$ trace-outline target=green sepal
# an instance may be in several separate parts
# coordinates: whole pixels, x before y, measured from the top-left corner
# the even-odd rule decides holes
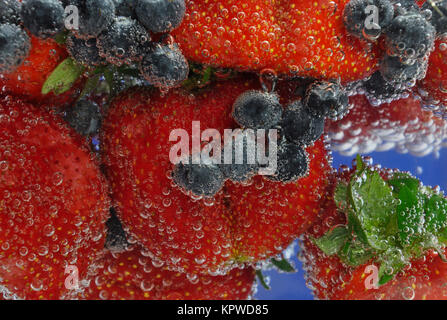
[[[356,267],[364,264],[371,259],[374,255],[374,253],[371,248],[370,248],[363,243],[357,240],[352,239],[350,242],[346,242],[345,244],[338,254],[340,259],[346,264],[353,267]]]
[[[338,253],[343,247],[349,238],[350,234],[348,229],[344,226],[340,226],[333,229],[321,237],[317,239],[313,239],[314,243],[327,255],[330,256]]]
[[[271,288],[267,283],[265,278],[261,270],[257,270],[256,273],[256,275],[260,284],[265,288],[263,289],[270,290]]]
[[[55,68],[51,74],[46,80],[42,87],[41,91],[44,95],[52,92],[56,95],[62,94],[70,89],[77,80],[84,72],[84,67],[78,65],[72,58],[68,58],[63,61]]]
[[[285,258],[283,258],[280,260],[273,258],[272,257],[271,262],[278,270],[288,273],[292,273],[296,272],[295,268],[293,267],[289,261]]]

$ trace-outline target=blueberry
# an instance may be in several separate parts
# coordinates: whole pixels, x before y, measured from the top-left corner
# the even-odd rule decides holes
[[[127,238],[126,232],[124,231],[123,226],[114,208],[110,208],[110,217],[106,223],[107,232],[105,246],[108,250],[117,251],[121,251],[126,249],[129,245]]]
[[[185,2],[184,0],[137,0],[136,13],[139,21],[151,32],[158,33],[168,32],[178,27],[181,23],[184,17],[186,9]]]
[[[0,24],[0,73],[4,74],[13,72],[21,65],[28,55],[31,46],[29,37],[26,32],[16,25],[10,24]]]
[[[186,164],[179,162],[175,167],[172,174],[174,182],[179,186],[188,192],[190,192],[196,196],[202,197],[200,196],[212,197],[223,187],[224,181],[224,176],[218,165],[212,164],[194,164],[190,163]]]
[[[418,13],[420,10],[419,6],[416,4],[415,0],[390,0],[393,5],[395,9],[395,16],[404,14],[410,12]]]
[[[76,38],[76,37],[72,35],[67,38],[66,45],[67,49],[70,54],[78,63],[87,67],[90,66],[97,66],[105,64],[105,59],[99,56],[99,50],[97,47],[95,38],[88,39],[88,40]]]
[[[164,45],[158,44],[145,55],[141,63],[140,69],[142,74],[147,81],[153,85],[160,88],[169,88],[177,86],[182,82],[187,79],[189,71],[189,66],[187,61],[179,49],[176,44],[170,45]]]
[[[289,142],[285,139],[282,139],[278,146],[277,153],[277,169],[274,175],[266,176],[269,179],[273,181],[284,182],[295,182],[300,178],[306,175],[308,171],[308,159],[307,155],[302,146],[299,146],[293,143]]]
[[[320,138],[323,133],[325,120],[324,117],[320,117],[311,115],[308,109],[304,107],[301,101],[296,101],[287,107],[283,114],[283,118],[280,124],[283,133],[288,141],[300,145],[310,145]]]
[[[113,23],[115,16],[115,6],[113,0],[64,0],[64,6],[73,5],[78,8],[79,16],[79,26],[78,30],[71,30],[78,35],[77,36],[85,39],[98,37],[98,35],[109,27]]]
[[[437,33],[440,35],[446,33],[447,33],[447,0],[433,0],[431,1],[427,1],[423,4],[422,9],[431,11],[431,17],[430,21],[435,28]]]
[[[13,24],[19,25],[21,22],[20,14],[21,8],[21,3],[16,0],[3,0],[1,1],[0,2],[0,24],[8,23]]]
[[[240,95],[234,103],[232,115],[235,121],[244,128],[263,129],[268,129],[278,124],[281,119],[283,109],[276,94],[252,90],[250,90]]]
[[[409,13],[408,14],[397,16],[387,28],[385,35],[387,50],[391,55],[398,55],[403,60],[412,60],[422,58],[431,51],[434,45],[435,35],[435,29],[420,13]]]
[[[344,23],[348,31],[353,35],[359,38],[374,40],[378,38],[383,30],[387,27],[394,17],[394,9],[389,0],[351,0],[345,7],[343,15],[344,19]],[[376,21],[370,19],[375,12],[368,10],[371,8],[378,8],[378,16]],[[377,24],[373,23],[377,22]]]
[[[380,71],[381,74],[386,81],[393,83],[400,83],[402,84],[414,82],[423,78],[424,78],[427,65],[425,62],[421,62],[420,60],[416,60],[413,64],[406,64],[402,63],[399,57],[393,57],[386,55],[381,62]]]
[[[35,36],[41,38],[48,38],[54,36],[62,30],[64,26],[64,9],[61,2],[57,0],[24,0],[22,3],[21,14],[21,18],[26,28]]]
[[[363,87],[368,97],[381,100],[386,99],[396,99],[400,97],[405,91],[402,87],[397,85],[394,83],[389,82],[382,77],[380,71],[376,71],[370,78],[363,82]]]
[[[97,44],[100,51],[100,55],[106,59],[110,63],[116,65],[129,64],[140,61],[146,51],[151,39],[150,36],[144,28],[133,19],[126,17],[117,17],[111,26],[100,35],[97,40]]]
[[[256,144],[257,141],[256,136],[256,130],[244,130],[238,129],[234,133],[231,145],[226,141],[227,143],[224,147],[224,151],[222,157],[222,162],[221,169],[225,177],[236,182],[243,182],[254,176],[258,168],[256,151],[257,153]],[[226,154],[231,154],[231,159],[227,158]]]
[[[349,102],[347,94],[345,90],[342,86],[335,82],[317,81],[308,88],[304,102],[305,107],[307,107],[312,115],[320,117],[340,118],[346,114],[348,110],[348,102]]]
[[[86,100],[79,100],[74,106],[67,110],[64,118],[72,128],[82,135],[86,136],[91,135],[97,133],[101,125],[102,120],[102,116],[98,105],[92,101]]]
[[[133,19],[137,19],[137,18],[135,10],[137,2],[137,0],[113,0],[115,5],[116,10],[115,12],[117,16],[122,16],[129,17]]]

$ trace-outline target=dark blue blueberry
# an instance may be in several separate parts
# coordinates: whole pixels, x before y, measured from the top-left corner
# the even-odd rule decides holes
[[[75,36],[69,36],[66,42],[66,46],[68,51],[74,60],[75,60],[80,64],[86,66],[97,66],[105,64],[105,59],[99,55],[99,50],[97,47],[95,38],[88,39],[88,40],[76,38]]]
[[[78,35],[77,36],[85,39],[98,37],[98,35],[109,27],[113,23],[115,16],[115,5],[113,0],[64,0],[64,6],[73,5],[78,8],[79,18],[79,28],[76,30],[71,30]]]
[[[24,0],[22,3],[21,14],[21,18],[25,27],[30,31],[30,33],[40,38],[45,38],[52,37],[61,31],[64,26],[64,9],[61,2],[57,0]]]
[[[380,71],[376,71],[368,80],[364,81],[362,87],[365,91],[368,96],[369,97],[377,99],[395,99],[401,96],[405,91],[402,87],[390,82],[386,81],[381,75]]]
[[[340,84],[333,82],[321,81],[317,81],[308,88],[304,102],[305,107],[309,109],[310,113],[315,116],[320,117],[340,118],[346,114],[348,110],[349,100],[346,91]]]
[[[100,51],[100,55],[106,59],[110,63],[115,65],[130,64],[141,60],[149,45],[151,40],[150,36],[144,28],[133,19],[126,17],[117,17],[111,26],[100,35],[97,40],[97,45]]]
[[[108,250],[116,251],[120,251],[124,250],[130,246],[127,240],[127,236],[122,224],[118,217],[118,216],[114,208],[110,208],[110,216],[106,224],[107,232],[105,246]]]
[[[404,14],[409,12],[413,12],[416,13],[420,12],[420,9],[415,0],[390,0],[393,5],[395,9],[395,16]]]
[[[323,133],[325,120],[324,117],[320,117],[310,114],[309,110],[302,105],[301,101],[296,101],[287,107],[283,114],[283,118],[280,124],[283,133],[288,141],[300,145],[310,145],[320,138]]]
[[[427,67],[427,63],[417,60],[412,64],[406,64],[402,63],[399,57],[393,57],[386,55],[381,62],[380,68],[380,72],[383,78],[387,81],[394,84],[402,84],[411,83],[421,79],[425,76],[425,72]]]
[[[383,30],[387,27],[394,17],[394,9],[389,0],[352,0],[345,6],[344,13],[344,23],[348,31],[353,35],[359,38],[362,38],[374,40],[378,38]],[[375,11],[370,11],[370,8],[376,8],[378,14],[376,22],[370,18],[374,16]]]
[[[13,72],[21,65],[28,55],[31,46],[29,37],[26,32],[17,25],[9,24],[0,24],[0,73],[4,74]]]
[[[180,25],[184,17],[186,9],[185,2],[184,0],[137,0],[136,13],[139,21],[150,31],[156,33],[162,33],[171,31]]]
[[[115,12],[116,16],[122,16],[129,17],[133,19],[137,19],[136,13],[135,10],[137,2],[137,0],[113,0],[115,5],[116,10]]]
[[[273,127],[278,124],[282,116],[283,109],[276,94],[252,90],[244,93],[238,97],[234,104],[232,115],[235,121],[244,128],[263,129],[268,129]]]
[[[86,100],[80,100],[72,107],[67,110],[64,118],[72,128],[73,128],[80,134],[86,136],[91,135],[97,133],[101,125],[102,120],[102,116],[98,105],[92,101]]]
[[[16,0],[3,0],[1,1],[0,2],[0,24],[8,23],[13,24],[19,25],[21,22],[20,14],[21,8],[21,3]]]
[[[223,187],[224,181],[224,176],[218,165],[210,164],[184,164],[181,162],[175,166],[172,177],[175,183],[186,191],[200,197],[202,196],[211,197],[215,195]]]
[[[439,35],[447,33],[447,0],[430,0],[432,1],[427,1],[423,4],[422,9],[431,11],[431,17],[430,21],[434,27],[435,27],[436,31]]]
[[[408,14],[397,16],[388,27],[385,33],[386,44],[388,53],[399,56],[404,61],[413,60],[422,58],[431,51],[434,45],[435,35],[435,29],[420,13],[409,13]]]
[[[222,155],[222,162],[221,169],[225,177],[236,182],[243,182],[255,175],[258,169],[256,151],[257,153],[256,144],[257,140],[256,135],[256,130],[245,130],[237,129],[234,133],[234,137],[231,144],[226,140],[226,144],[224,147],[224,151]],[[224,155],[231,152],[231,158]]]
[[[144,78],[153,85],[160,88],[171,88],[176,86],[188,78],[189,66],[187,61],[179,49],[176,44],[170,45],[165,45],[157,44],[145,55],[141,63],[140,70]]]
[[[274,175],[265,176],[269,179],[273,181],[284,182],[284,183],[293,182],[306,175],[308,171],[308,158],[306,153],[302,146],[299,146],[293,143],[289,142],[285,139],[281,139],[278,146],[277,153],[277,169]]]

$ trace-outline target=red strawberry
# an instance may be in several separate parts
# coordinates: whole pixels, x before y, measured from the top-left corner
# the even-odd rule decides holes
[[[412,97],[391,102],[390,104],[383,104],[377,107],[372,106],[362,94],[350,98],[350,102],[353,107],[347,116],[341,120],[328,123],[326,129],[331,138],[333,150],[349,156],[359,153],[365,154],[375,151],[385,151],[394,149],[402,153],[410,153],[416,156],[423,156],[437,151],[445,145],[446,141],[447,123],[436,117],[430,112],[422,109],[420,101]]]
[[[379,170],[366,167],[360,158],[356,162],[361,164],[354,170],[343,170],[335,178],[333,196],[326,199],[320,220],[304,234],[300,257],[304,264],[308,286],[312,289],[315,296],[320,299],[390,299],[394,300],[413,299],[447,299],[447,263],[443,262],[446,251],[447,211],[447,200],[443,195],[423,186],[420,182],[409,174],[385,169]]]
[[[320,78],[340,78],[344,82],[361,79],[370,74],[376,69],[377,63],[374,53],[358,40],[348,36],[342,17],[343,10],[348,0],[326,0],[306,1],[296,0],[262,1],[252,0],[243,2],[232,0],[186,0],[187,10],[183,23],[173,33],[183,52],[189,60],[221,67],[237,68],[243,70],[260,71],[268,67],[281,74]]]
[[[435,50],[431,53],[426,78],[419,82],[418,92],[424,99],[427,103],[433,105],[436,113],[444,117],[447,117],[447,80],[446,76],[447,70],[447,42],[441,38],[435,44]]]
[[[178,88],[163,97],[156,91],[133,90],[115,100],[105,124],[103,135],[105,162],[120,217],[130,233],[138,239],[151,253],[151,257],[177,270],[190,273],[203,272],[223,272],[234,263],[255,262],[280,252],[312,223],[316,215],[319,202],[327,182],[326,177],[331,170],[324,144],[321,140],[307,149],[310,160],[310,172],[308,176],[290,184],[274,183],[260,176],[255,177],[250,185],[236,185],[229,181],[211,201],[194,201],[180,190],[171,179],[172,164],[169,160],[169,151],[174,143],[168,141],[172,129],[184,129],[191,135],[192,121],[200,121],[202,131],[208,128],[215,128],[223,133],[223,128],[237,128],[231,116],[232,105],[240,94],[250,89],[257,89],[260,85],[251,79],[243,78],[216,83],[193,94]]]
[[[80,281],[86,277],[89,265],[103,249],[105,236],[105,223],[110,205],[105,182],[100,173],[93,155],[74,132],[66,127],[58,117],[28,104],[16,101],[9,96],[0,101],[0,287],[21,298],[32,299],[57,299],[68,292],[64,284],[66,278],[65,269],[69,264],[78,268]]]
[[[79,295],[79,299],[96,300],[240,300],[247,299],[252,292],[255,275],[253,268],[236,269],[224,276],[216,276],[202,275],[191,277],[181,273],[170,271],[165,267],[155,266],[140,248],[135,247],[129,251],[113,254],[109,252],[101,262],[97,274],[83,294]]]
[[[42,87],[48,77],[53,71],[64,59],[68,57],[68,54],[64,48],[56,43],[53,39],[40,39],[31,35],[31,49],[28,57],[20,67],[13,74],[0,74],[0,84],[1,92],[13,95],[27,101],[38,104],[61,107],[72,103],[78,95],[81,79],[76,83],[71,90],[59,95],[55,95],[52,93],[45,95],[41,94]]]

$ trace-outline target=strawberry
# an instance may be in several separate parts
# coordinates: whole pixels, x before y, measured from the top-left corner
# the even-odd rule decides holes
[[[341,78],[343,83],[364,78],[378,68],[375,51],[357,39],[348,35],[342,19],[343,9],[350,0],[324,0],[306,1],[296,0],[262,1],[252,0],[243,2],[232,0],[221,1],[215,0],[186,0],[186,14],[182,24],[172,33],[187,58],[193,61],[223,67],[236,68],[241,70],[260,71],[266,68],[274,69],[277,73],[290,76],[297,75],[305,77],[324,78]]]
[[[436,117],[429,111],[423,110],[421,101],[411,96],[406,98],[383,104],[374,108],[363,95],[349,97],[352,108],[347,116],[339,121],[328,122],[326,128],[332,142],[332,149],[344,155],[350,156],[356,153],[369,153],[375,151],[385,151],[394,149],[402,153],[410,153],[416,156],[423,156],[437,151],[445,145],[446,141],[447,123]]]
[[[312,223],[317,213],[318,204],[327,184],[327,176],[331,170],[324,142],[320,140],[306,149],[310,160],[308,175],[294,183],[285,184],[273,182],[261,176],[255,176],[250,183],[239,185],[227,180],[222,189],[212,199],[193,200],[172,181],[171,174],[174,166],[169,160],[170,149],[174,143],[168,140],[173,129],[184,129],[191,135],[192,121],[200,121],[201,129],[214,128],[223,133],[224,128],[238,128],[231,116],[232,106],[238,96],[250,89],[259,89],[259,84],[251,78],[246,77],[217,82],[192,94],[184,89],[176,89],[165,95],[146,89],[134,89],[118,97],[113,103],[103,129],[103,150],[107,172],[120,218],[131,235],[147,248],[154,261],[163,262],[172,269],[188,273],[221,273],[241,263],[253,263],[280,252]]]
[[[66,267],[71,265],[77,268],[80,281],[87,276],[88,268],[97,255],[103,251],[105,235],[105,223],[110,205],[107,186],[98,168],[94,157],[76,133],[67,127],[57,116],[8,96],[0,100],[0,277],[0,286],[7,294],[26,299],[57,299],[69,292],[64,284]]]
[[[303,243],[300,257],[303,262],[308,285],[318,299],[447,299],[445,284],[447,280],[447,262],[445,264],[447,220],[447,199],[438,191],[424,186],[408,173],[403,173],[396,170],[378,169],[366,166],[358,155],[356,168],[352,170],[341,170],[339,174],[334,176],[333,192],[324,203],[321,218],[303,237]]]
[[[79,295],[78,299],[95,300],[240,300],[247,299],[252,293],[255,275],[254,270],[250,268],[233,270],[226,276],[216,276],[202,275],[191,277],[181,273],[170,271],[165,267],[158,266],[152,263],[151,259],[147,257],[142,249],[135,247],[121,253],[108,253],[101,261],[96,275],[85,292]]]
[[[20,67],[14,72],[10,74],[0,74],[0,83],[1,93],[10,94],[32,103],[41,105],[62,107],[69,104],[74,101],[78,94],[81,80],[76,83],[71,90],[59,95],[53,93],[49,93],[45,95],[41,94],[42,87],[46,80],[57,66],[68,56],[66,50],[52,39],[41,39],[30,35],[31,39],[31,49],[29,55]]]
[[[435,113],[445,118],[447,111],[447,80],[445,76],[447,72],[447,42],[441,38],[435,44],[435,49],[430,56],[428,69],[425,79],[421,80],[418,85],[418,92],[427,104],[431,105]]]

